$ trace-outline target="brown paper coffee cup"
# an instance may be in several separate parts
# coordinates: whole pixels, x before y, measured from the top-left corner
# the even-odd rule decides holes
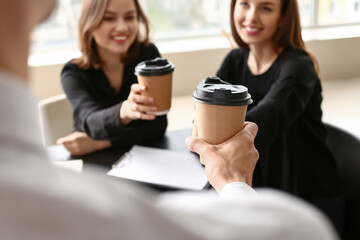
[[[232,137],[243,128],[247,110],[247,106],[252,103],[251,95],[249,94],[246,87],[239,85],[232,85],[218,78],[207,78],[200,83],[197,87],[197,89],[193,94],[193,98],[195,101],[195,116],[192,135],[197,136],[213,146],[224,142]],[[202,159],[200,156],[200,161],[204,164]]]
[[[150,96],[154,98],[154,105],[158,107],[158,111],[153,114],[158,115],[163,115],[167,113],[170,109],[171,107],[172,85],[172,73],[169,74],[161,76],[138,76],[138,80],[139,84],[146,86],[146,90],[143,94],[143,95],[148,96]]]
[[[222,143],[234,136],[238,132],[243,128],[247,109],[247,106],[225,106],[213,105],[196,102],[196,116],[195,114],[196,124],[197,136],[209,143],[215,145]]]
[[[145,96],[150,96],[154,98],[154,105],[157,106],[158,110],[152,113],[156,115],[164,115],[169,111],[171,107],[172,85],[172,81],[173,73],[175,68],[173,64],[167,60],[163,58],[156,58],[151,60],[145,61],[138,64],[135,69],[135,74],[137,75],[139,84],[146,86],[146,91],[142,94]]]

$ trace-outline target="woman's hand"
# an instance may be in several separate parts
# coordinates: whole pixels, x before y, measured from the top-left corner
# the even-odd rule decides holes
[[[146,91],[146,87],[138,84],[133,84],[131,87],[131,91],[126,101],[124,101],[120,109],[120,120],[123,125],[127,125],[133,120],[139,119],[144,120],[154,120],[156,116],[150,112],[157,112],[157,107],[153,105],[154,103],[154,98],[147,96],[140,95]]]
[[[71,155],[76,156],[84,155],[96,151],[107,148],[111,146],[111,142],[107,140],[95,140],[89,137],[86,133],[82,132],[74,132],[62,138],[59,138],[56,142],[57,144],[62,145],[69,151]]]

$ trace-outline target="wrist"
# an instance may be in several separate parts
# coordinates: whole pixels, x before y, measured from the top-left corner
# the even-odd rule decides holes
[[[102,149],[111,147],[112,145],[111,141],[107,140],[103,140],[101,144]]]
[[[247,175],[246,173],[248,173],[243,171],[238,173],[233,176],[232,177],[227,183],[238,182],[243,182],[247,184],[248,186],[252,187],[252,177]],[[242,174],[243,173],[245,174]]]
[[[210,183],[217,192],[220,193],[224,187],[235,182],[241,182],[245,183],[250,186],[251,186],[245,179],[241,174],[233,174],[235,175],[228,174],[232,176],[227,176],[227,174],[217,172],[219,173],[215,174],[217,176],[219,176],[215,179],[211,179]]]
[[[128,118],[121,118],[120,116],[120,121],[121,125],[125,126],[131,123],[132,119]]]
[[[132,120],[131,118],[127,117],[126,113],[123,109],[123,107],[121,107],[119,112],[119,116],[121,125],[128,125]]]
[[[94,145],[95,143],[94,150],[98,151],[96,150],[100,150],[111,147],[112,143],[111,145],[111,141],[107,140],[94,140]]]

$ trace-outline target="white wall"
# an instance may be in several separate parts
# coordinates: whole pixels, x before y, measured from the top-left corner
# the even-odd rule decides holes
[[[334,79],[345,80],[351,78],[360,77],[360,37],[343,39],[325,40],[310,41],[306,43],[308,50],[314,54],[318,61],[320,66],[321,76],[323,81]],[[173,96],[190,95],[194,90],[197,84],[203,79],[209,76],[213,76],[216,72],[229,49],[225,48],[214,49],[162,54],[163,56],[173,62],[176,66],[173,83]],[[63,64],[30,67],[30,72],[31,88],[39,100],[63,93],[60,83],[60,74]]]
[[[329,40],[324,40],[310,41],[306,43],[308,50],[314,54],[318,61],[320,66],[320,72],[322,80],[345,79],[360,77],[360,36],[355,38],[349,38]]]

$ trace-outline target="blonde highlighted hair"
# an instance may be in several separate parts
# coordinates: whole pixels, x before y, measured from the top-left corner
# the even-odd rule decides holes
[[[78,26],[79,42],[80,50],[82,54],[79,58],[73,60],[73,63],[76,63],[80,68],[87,69],[91,67],[102,67],[103,63],[98,53],[96,44],[92,33],[101,23],[107,7],[109,0],[84,0]],[[127,54],[122,60],[123,62],[128,63],[132,62],[137,59],[143,46],[149,45],[149,23],[147,18],[138,1],[139,0],[133,0],[136,7],[139,24],[143,26],[144,33],[142,34],[138,30],[137,36],[134,42],[130,47]]]

